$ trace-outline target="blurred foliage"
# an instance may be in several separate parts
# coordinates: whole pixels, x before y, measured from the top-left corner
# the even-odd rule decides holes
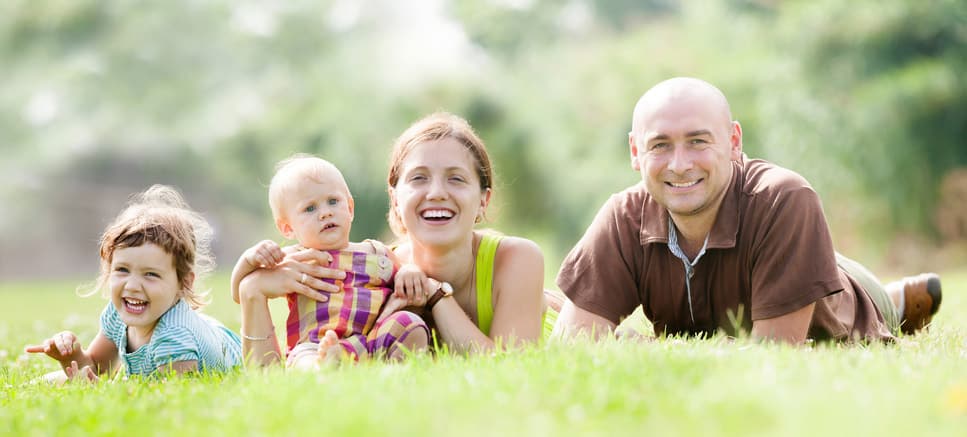
[[[216,224],[219,262],[228,267],[245,247],[263,238],[277,238],[265,198],[274,162],[296,151],[321,154],[344,170],[358,205],[352,238],[387,237],[385,179],[388,151],[396,135],[421,116],[441,108],[467,117],[490,147],[498,177],[492,225],[507,233],[527,236],[542,243],[552,272],[607,196],[638,180],[628,163],[626,141],[632,107],[642,92],[661,79],[681,75],[702,77],[723,88],[744,128],[746,153],[792,168],[810,179],[823,197],[840,248],[885,250],[895,234],[937,238],[937,211],[950,211],[938,189],[947,174],[967,166],[967,5],[962,1],[793,1],[747,0],[691,1],[519,0],[411,2],[334,0],[318,2],[208,1],[152,2],[74,0],[14,1],[0,3],[0,202],[0,277],[93,273],[96,236],[129,195],[157,182],[175,185]]]

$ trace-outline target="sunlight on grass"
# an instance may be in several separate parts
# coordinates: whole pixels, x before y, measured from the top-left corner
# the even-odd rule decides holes
[[[0,285],[0,301],[4,314],[0,326],[0,420],[11,434],[116,434],[129,429],[155,430],[160,434],[174,433],[173,424],[194,434],[287,434],[311,432],[358,435],[391,433],[401,435],[811,435],[918,435],[925,430],[937,435],[955,435],[967,428],[967,330],[959,316],[967,306],[960,292],[967,281],[967,272],[944,275],[945,293],[942,309],[930,331],[889,345],[846,346],[826,343],[798,349],[779,345],[762,345],[717,336],[706,340],[670,338],[660,341],[634,342],[618,339],[596,344],[581,340],[550,343],[537,348],[482,357],[417,355],[402,363],[364,363],[317,373],[287,373],[279,369],[247,369],[225,375],[205,375],[168,381],[136,380],[93,386],[52,387],[30,383],[36,377],[57,367],[49,358],[24,355],[22,347],[64,328],[76,329],[87,340],[95,333],[98,314],[106,301],[98,297],[78,298],[62,284]],[[222,289],[214,291],[213,313],[237,330],[237,308]],[[645,329],[647,321],[626,322],[624,329]]]

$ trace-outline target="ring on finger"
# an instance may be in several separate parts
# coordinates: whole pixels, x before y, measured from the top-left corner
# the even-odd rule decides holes
[[[302,273],[302,275],[300,281],[301,284],[305,284],[305,283],[307,279],[307,275],[306,273]]]

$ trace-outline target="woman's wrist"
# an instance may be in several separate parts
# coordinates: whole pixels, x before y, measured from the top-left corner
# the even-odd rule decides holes
[[[268,299],[255,284],[253,284],[257,272],[254,272],[243,278],[239,285],[239,291],[240,303],[244,305],[256,303],[267,302]]]

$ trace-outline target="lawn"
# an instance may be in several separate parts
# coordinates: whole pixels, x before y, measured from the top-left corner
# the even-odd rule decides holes
[[[527,350],[484,357],[418,356],[399,364],[372,363],[344,367],[317,374],[247,369],[234,374],[177,379],[166,382],[134,381],[58,387],[30,384],[32,378],[57,367],[44,356],[22,354],[23,347],[63,329],[72,329],[86,342],[96,333],[98,314],[106,302],[98,296],[83,298],[74,294],[77,282],[0,284],[0,427],[9,435],[141,434],[288,435],[644,435],[963,435],[967,427],[967,325],[965,321],[967,277],[966,271],[944,274],[944,302],[931,330],[924,335],[902,338],[898,345],[843,346],[826,344],[800,348],[756,344],[718,337],[708,340],[671,339],[641,343],[622,341],[553,343]],[[215,301],[206,311],[238,330],[238,307],[227,298],[223,277],[213,279]],[[277,325],[284,308],[275,305]],[[629,328],[643,327],[638,319]]]

